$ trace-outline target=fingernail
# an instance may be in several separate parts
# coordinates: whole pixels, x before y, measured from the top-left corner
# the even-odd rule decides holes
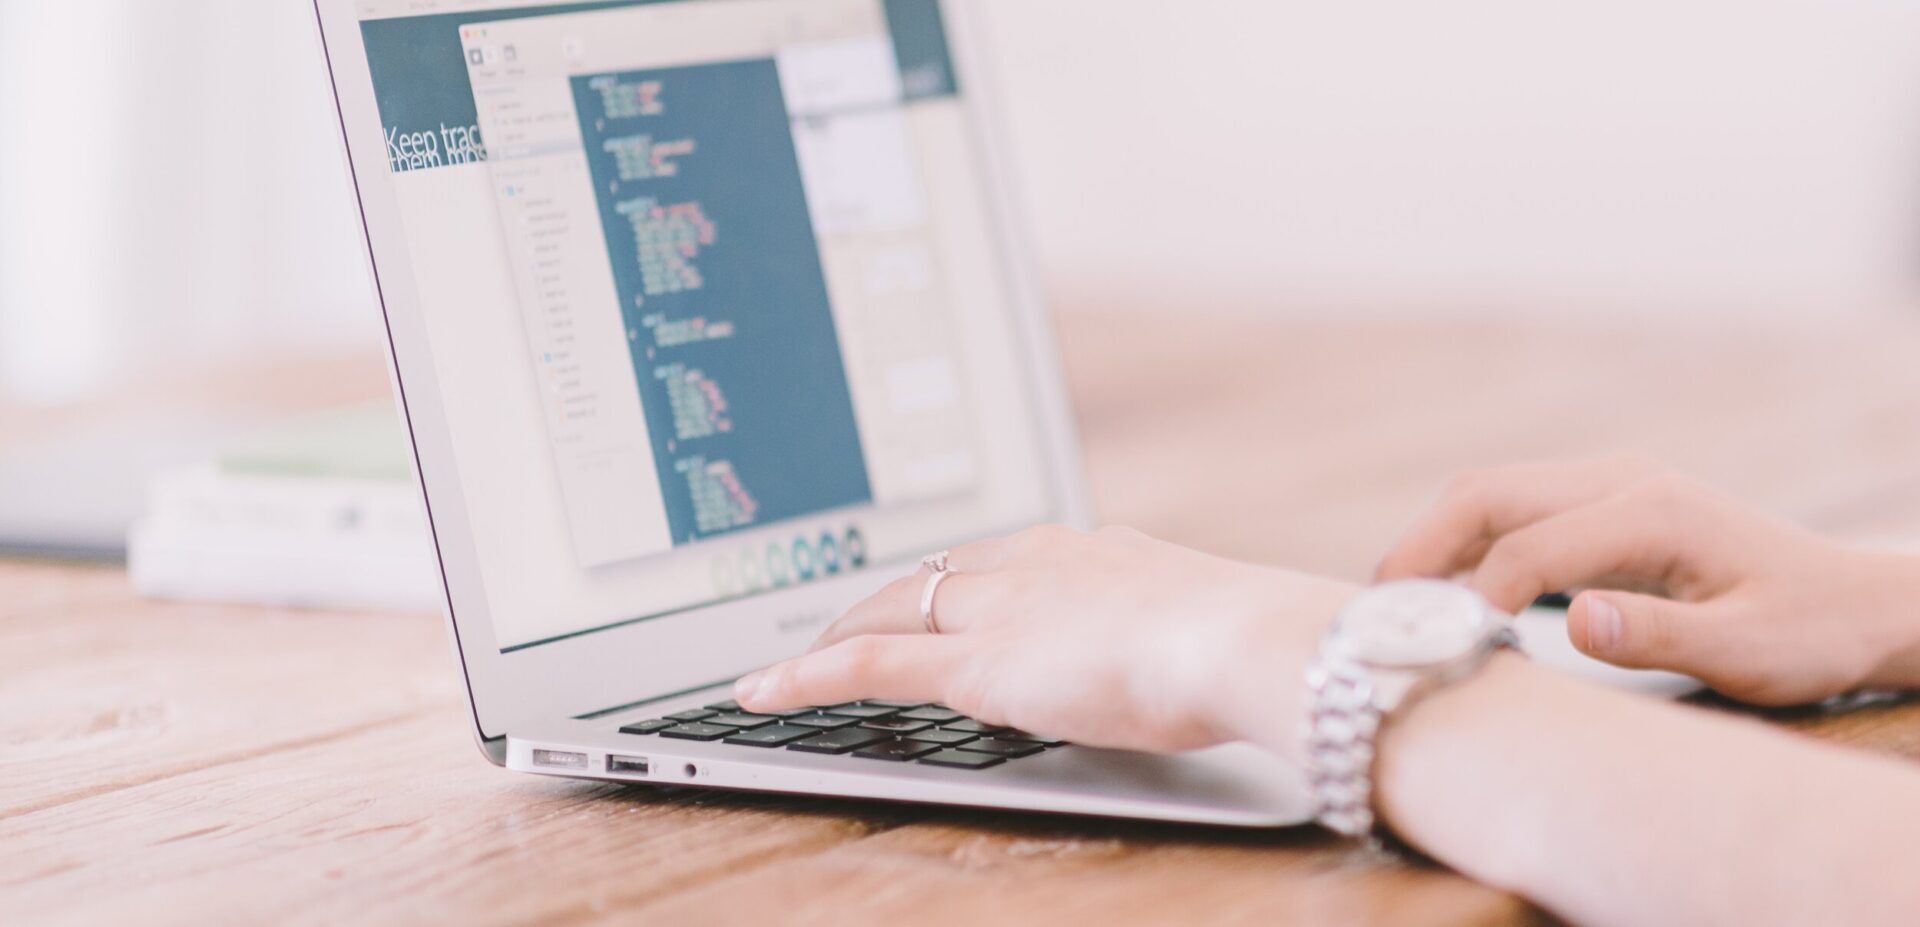
[[[767,675],[765,671],[759,671],[749,674],[737,680],[734,688],[735,700],[739,702],[749,702],[754,700],[758,695]]]
[[[779,678],[778,672],[770,670],[762,673],[757,681],[753,697],[757,703],[764,704],[774,697],[776,688],[778,688]]]
[[[1618,649],[1623,633],[1623,622],[1621,614],[1616,606],[1599,596],[1588,596],[1587,608],[1588,641],[1590,649],[1597,653],[1607,653]]]

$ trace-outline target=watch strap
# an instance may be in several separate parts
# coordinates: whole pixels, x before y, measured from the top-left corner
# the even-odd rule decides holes
[[[1348,837],[1364,837],[1372,833],[1375,822],[1372,807],[1372,770],[1375,738],[1383,716],[1373,699],[1373,675],[1365,666],[1346,660],[1328,659],[1324,654],[1306,672],[1311,704],[1305,740],[1309,784],[1315,803],[1315,819],[1325,827]]]
[[[1306,673],[1310,699],[1304,742],[1306,768],[1318,823],[1344,836],[1378,842],[1376,815],[1373,809],[1374,778],[1373,773],[1377,736],[1386,718],[1376,699],[1376,670],[1356,661],[1335,657],[1324,648]],[[1426,695],[1473,675],[1502,649],[1519,649],[1518,637],[1510,623],[1495,629],[1469,656],[1424,670],[1424,678],[1408,700],[1395,707],[1396,715]]]

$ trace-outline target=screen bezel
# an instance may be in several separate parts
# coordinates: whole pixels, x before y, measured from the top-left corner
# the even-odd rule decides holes
[[[766,663],[798,653],[826,623],[889,579],[915,568],[913,563],[879,564],[861,573],[701,608],[504,654],[495,637],[448,427],[396,199],[371,177],[385,176],[388,163],[354,0],[314,0],[320,41],[337,103],[342,138],[367,238],[368,268],[385,317],[391,382],[408,432],[441,573],[445,615],[467,684],[475,732],[484,745],[527,723],[581,715],[720,683]],[[987,212],[1039,441],[1049,520],[1084,526],[1091,518],[1053,332],[1026,259],[1032,252],[1015,218],[1021,215],[1001,133],[993,125],[991,100],[997,97],[976,4],[948,2],[941,7],[985,193]],[[514,6],[538,6],[565,0],[527,0]]]

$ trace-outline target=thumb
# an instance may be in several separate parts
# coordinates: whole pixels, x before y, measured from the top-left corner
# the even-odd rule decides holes
[[[1711,624],[1701,607],[1654,596],[1612,591],[1602,592],[1591,591],[1580,594],[1569,608],[1567,626],[1570,639],[1577,649],[1591,656],[1622,667],[1668,669],[1688,672],[1708,646]]]

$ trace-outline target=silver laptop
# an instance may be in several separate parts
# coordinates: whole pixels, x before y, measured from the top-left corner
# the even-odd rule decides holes
[[[738,675],[800,652],[834,617],[933,550],[1041,522],[1089,520],[1056,359],[1016,231],[975,5],[924,0],[699,0],[581,3],[492,0],[315,0],[388,332],[395,375],[436,540],[448,612],[479,743],[492,762],[539,775],[1243,825],[1295,824],[1310,816],[1297,772],[1255,749],[1236,745],[1173,758],[1090,749],[975,723],[940,706],[858,702],[777,718],[744,715],[725,700]]]
[[[591,3],[514,0],[315,0],[390,340],[392,368],[434,533],[456,653],[468,684],[475,736],[489,760],[528,774],[1250,826],[1298,824],[1311,816],[1299,771],[1252,747],[1236,744],[1170,758],[1092,749],[979,723],[940,706],[866,701],[769,716],[744,714],[727,697],[735,677],[801,651],[833,618],[935,549],[1045,521],[1089,521],[1056,360],[1015,228],[976,5],[925,0],[634,0]],[[1520,630],[1535,658],[1611,683],[1672,696],[1698,687],[1691,679],[1603,667],[1572,650],[1556,616],[1528,614]]]

